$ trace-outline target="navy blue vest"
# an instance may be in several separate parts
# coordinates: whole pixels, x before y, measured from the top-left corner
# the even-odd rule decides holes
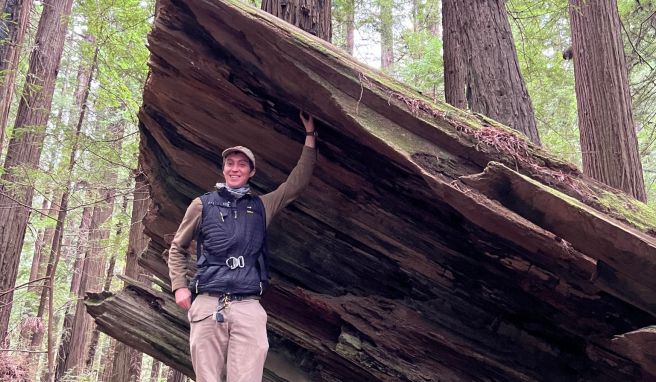
[[[236,200],[226,189],[202,195],[202,218],[197,243],[197,272],[192,287],[196,293],[208,292],[238,294],[261,294],[269,280],[266,247],[266,218],[264,206],[259,197],[248,195]]]

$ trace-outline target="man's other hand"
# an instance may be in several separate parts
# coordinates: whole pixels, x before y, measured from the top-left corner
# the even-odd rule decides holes
[[[175,296],[176,304],[185,310],[189,310],[191,306],[191,291],[187,288],[180,288],[175,291]]]

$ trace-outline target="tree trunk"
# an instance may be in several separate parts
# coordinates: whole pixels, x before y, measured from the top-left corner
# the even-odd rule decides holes
[[[135,186],[129,235],[129,241],[125,264],[125,275],[131,278],[146,282],[147,278],[142,268],[138,265],[137,260],[139,254],[145,250],[147,243],[147,238],[143,233],[144,226],[143,219],[148,209],[148,203],[149,193],[143,173],[139,172],[135,177]],[[115,382],[135,382],[139,379],[141,370],[142,353],[121,342],[117,342],[113,364],[113,372],[110,381]]]
[[[583,169],[586,175],[625,192],[642,201],[647,199],[643,178],[636,134],[632,114],[632,102],[629,88],[626,62],[621,35],[620,21],[615,0],[603,0],[591,1],[571,0],[569,13],[571,22],[572,42],[574,57],[574,67]]]
[[[27,78],[21,98],[14,129],[15,133],[10,142],[4,166],[6,171],[2,176],[2,181],[13,186],[8,188],[0,184],[0,203],[3,207],[0,211],[0,290],[10,290],[15,283],[21,251],[34,190],[31,185],[19,186],[20,174],[16,173],[18,166],[25,166],[29,169],[37,169],[46,125],[48,120],[57,71],[62,53],[68,18],[71,10],[72,0],[44,0],[44,9],[40,19],[35,42],[38,49],[32,50]],[[0,298],[0,342],[6,335],[13,296],[13,290]]]
[[[2,152],[4,137],[4,132],[6,127],[10,106],[12,101],[17,68],[25,35],[29,21],[29,17],[32,6],[32,0],[6,0],[0,2],[0,17],[2,17],[2,21],[0,21],[0,31],[2,31],[2,35],[0,39],[0,153]]]
[[[119,342],[113,338],[108,337],[108,344],[99,362],[98,381],[106,382],[112,380],[112,376],[114,372],[112,360],[115,356],[116,347]],[[128,382],[127,380],[123,382]]]
[[[29,279],[30,283],[28,290],[33,291],[37,291],[39,287],[34,281],[39,278],[41,265],[42,253],[47,242],[46,234],[47,230],[42,228],[38,231],[34,246],[34,254],[32,260]],[[41,210],[42,214],[55,217],[48,212],[51,211],[46,194],[43,201]]]
[[[293,0],[289,1],[285,0],[262,0],[261,9],[306,31],[322,39],[330,42],[332,37],[331,20],[331,4],[330,0]]]
[[[82,372],[86,362],[92,334],[95,324],[85,310],[82,299],[86,291],[98,291],[102,290],[105,272],[105,262],[102,241],[108,239],[109,231],[100,227],[110,217],[113,210],[113,201],[114,195],[106,191],[103,196],[105,201],[94,206],[91,224],[90,247],[85,256],[79,288],[79,300],[77,301],[72,332],[70,353],[67,358],[63,372],[69,371],[76,375]]]
[[[456,4],[456,0],[444,0],[442,4],[443,44],[444,78],[445,98],[446,102],[458,108],[467,109],[466,88],[466,68],[464,60],[464,53],[462,45],[460,41],[460,30],[459,21],[460,17],[457,12]]]
[[[346,0],[347,7],[347,11],[345,23],[346,47],[347,52],[353,56],[354,50],[354,43],[355,21],[355,9],[356,5],[355,0]]]
[[[102,290],[107,281],[105,256],[103,242],[109,238],[109,230],[101,227],[112,215],[114,206],[115,191],[112,187],[102,190],[102,201],[95,205],[92,219],[90,241],[91,247],[85,258],[82,277],[80,281],[79,296],[83,297],[85,292]],[[82,372],[85,367],[93,362],[98,336],[95,323],[86,312],[81,298],[77,302],[72,334],[70,354],[65,364],[64,372],[70,370],[75,374]],[[114,139],[123,135],[124,126],[120,123],[110,127],[110,138]],[[117,176],[116,170],[109,168],[105,176],[108,184],[115,184]],[[116,140],[118,146],[117,151],[121,150],[121,140]]]
[[[122,141],[120,138],[124,135],[125,127],[123,123],[114,123],[109,128],[109,139],[114,142],[113,146],[120,157],[122,150]],[[88,352],[85,364],[87,369],[92,366],[100,333],[94,324],[90,338],[90,344],[88,347]],[[113,277],[116,260],[116,253],[112,251],[109,259],[104,282],[102,286],[102,291],[109,291]],[[107,207],[111,209],[108,218],[110,218],[113,211],[113,195],[116,193],[116,189],[106,189],[106,195],[112,195],[111,201],[107,199]],[[110,169],[107,174],[108,184],[116,184],[117,174],[116,170]],[[123,227],[119,224],[116,235],[120,236]],[[127,207],[125,198],[122,207],[124,213]],[[105,239],[109,237],[109,231],[107,231]]]
[[[80,222],[77,241],[75,251],[76,256],[73,268],[75,269],[71,279],[70,293],[77,295],[80,290],[80,286],[85,255],[89,248],[89,243],[93,214],[93,207],[88,206],[83,208],[82,216]]]
[[[393,33],[393,22],[394,24],[393,11],[394,4],[393,0],[379,0],[380,33],[381,37],[381,67],[383,71],[389,71],[394,62],[394,51],[393,46],[394,42]]]
[[[78,72],[78,88],[76,94],[76,102],[80,108],[80,110],[69,158],[67,166],[67,178],[64,191],[59,205],[59,209],[55,231],[52,243],[46,276],[48,279],[48,287],[43,289],[41,297],[41,303],[39,308],[38,317],[42,317],[43,311],[44,301],[48,300],[48,361],[47,372],[44,378],[45,381],[54,381],[55,372],[54,355],[55,350],[54,333],[54,304],[53,299],[55,276],[57,267],[61,254],[61,244],[63,236],[63,231],[68,212],[68,205],[71,189],[73,170],[75,164],[79,139],[87,108],[87,102],[94,71],[96,67],[97,55],[98,50],[96,49],[90,69],[81,66]],[[32,343],[33,348],[37,348],[40,343],[40,338],[38,344]]]
[[[46,277],[46,269],[48,264],[45,257],[50,253],[51,246],[55,233],[55,227],[52,226],[45,229],[43,239],[43,246],[39,249],[38,258],[38,268],[35,269],[36,273],[35,278],[41,278]],[[60,205],[59,204],[61,200],[61,190],[55,190],[52,195],[52,199],[47,214],[52,221],[56,221]],[[40,284],[45,285],[45,281]],[[34,256],[37,256],[36,251]]]
[[[86,253],[93,209],[92,207],[84,207],[80,224],[78,239],[76,247],[76,257],[73,269],[73,274],[71,279],[70,294],[77,297],[81,293],[80,286],[81,275],[83,271],[82,266],[84,262],[84,253]],[[55,380],[60,381],[64,373],[66,362],[70,353],[72,333],[75,315],[70,313],[71,309],[71,301],[68,301],[64,315],[63,325],[59,347],[57,354],[57,364],[55,372]],[[77,298],[73,301],[77,302]]]
[[[161,366],[161,362],[155,359],[153,359],[150,374],[150,381],[153,382],[158,382],[159,378],[160,370]]]
[[[515,46],[505,7],[505,0],[476,1],[460,0],[446,0],[444,6],[452,9],[459,21],[458,27],[459,40],[464,50],[464,59],[467,69],[466,76],[467,98],[469,107],[472,111],[480,113],[522,132],[534,143],[540,143],[532,105],[526,86],[520,72]]]
[[[181,372],[169,367],[167,373],[167,382],[183,382],[186,380],[186,376],[182,373]]]

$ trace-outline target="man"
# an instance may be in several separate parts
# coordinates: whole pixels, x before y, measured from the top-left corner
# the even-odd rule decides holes
[[[192,362],[198,382],[216,382],[227,378],[227,382],[261,382],[268,346],[266,327],[267,315],[258,300],[268,282],[265,248],[266,228],[278,211],[297,198],[310,181],[316,158],[316,134],[313,117],[301,112],[301,119],[306,131],[305,145],[299,161],[285,182],[275,190],[259,197],[251,195],[248,182],[256,170],[255,156],[248,148],[237,146],[223,150],[223,175],[226,182],[216,184],[217,190],[194,199],[189,207],[171,244],[168,263],[170,276],[177,304],[188,312],[191,327],[190,340]],[[190,286],[196,296],[192,301],[192,293],[186,281],[188,249],[193,239],[197,239],[197,272]]]

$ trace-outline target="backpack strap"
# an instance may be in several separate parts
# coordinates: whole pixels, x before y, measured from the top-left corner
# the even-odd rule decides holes
[[[213,192],[208,192],[202,195],[200,198],[202,204],[201,219],[201,226],[206,213],[206,209],[216,204],[215,199],[221,199],[221,198],[217,190]],[[202,241],[200,237],[196,237],[196,250],[197,262],[196,260],[197,267],[201,267],[205,261],[203,256],[202,247]]]
[[[264,233],[264,239],[262,247],[259,255],[257,259],[258,268],[260,276],[260,280],[262,285],[262,289],[261,294],[268,287],[270,278],[269,271],[269,258],[267,246],[266,223],[266,213],[264,205],[260,197],[255,196],[253,200],[256,206],[256,208],[262,215],[262,229]]]

